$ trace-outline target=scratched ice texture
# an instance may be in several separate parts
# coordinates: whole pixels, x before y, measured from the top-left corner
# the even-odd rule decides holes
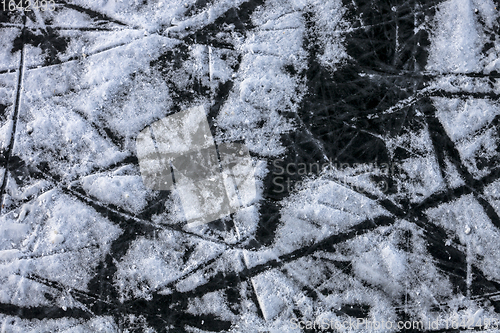
[[[499,332],[483,319],[500,320],[500,57],[500,24],[497,0],[326,0],[190,0],[126,1],[58,0],[25,12],[5,1],[0,16],[0,332],[314,332],[297,322],[313,321],[344,322],[350,320],[440,322],[427,331],[447,332],[445,321],[474,322],[476,331]],[[149,190],[141,178],[135,141],[139,132],[159,119],[195,106],[204,106],[213,137],[219,142],[237,142],[246,145],[251,155],[258,195],[249,205],[224,218],[202,225],[187,225],[174,192]],[[362,325],[345,331],[371,332]]]

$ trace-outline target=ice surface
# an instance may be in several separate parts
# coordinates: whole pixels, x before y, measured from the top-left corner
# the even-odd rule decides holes
[[[500,234],[500,108],[500,47],[498,3],[490,0],[350,1],[335,0],[93,1],[58,1],[54,11],[0,11],[0,332],[311,332],[294,326],[293,322],[402,321],[440,322],[426,331],[446,332],[446,320],[480,322],[474,331],[497,332],[493,324],[486,328],[485,321],[500,320]],[[211,223],[188,223],[209,215]],[[363,326],[345,332],[373,332]],[[156,177],[171,179],[160,188]],[[162,158],[146,158],[161,151]],[[397,332],[394,327],[379,332]]]

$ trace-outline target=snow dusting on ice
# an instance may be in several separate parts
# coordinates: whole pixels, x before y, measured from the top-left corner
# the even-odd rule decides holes
[[[471,321],[474,331],[496,332],[500,315],[500,232],[500,64],[499,7],[492,0],[410,0],[405,2],[318,0],[110,1],[73,0],[56,2],[51,10],[11,10],[9,1],[0,15],[0,332],[312,332],[317,330],[347,332],[399,332],[398,323],[422,323],[424,332],[443,332]],[[157,177],[169,175],[168,186],[155,186]],[[372,328],[375,321],[386,325],[379,330]]]

